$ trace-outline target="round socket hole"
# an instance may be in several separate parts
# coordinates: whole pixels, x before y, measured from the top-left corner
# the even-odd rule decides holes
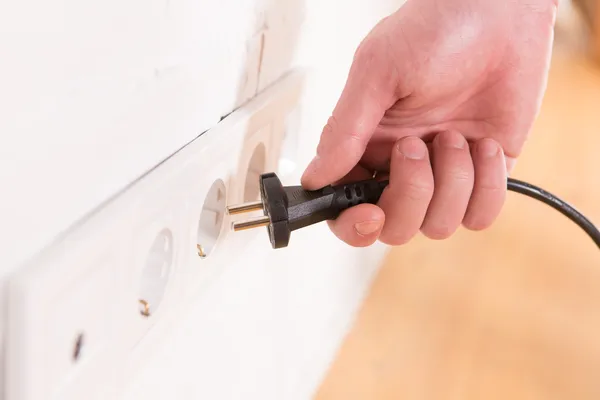
[[[214,248],[219,238],[224,218],[226,206],[226,188],[223,180],[217,180],[211,186],[207,194],[201,211],[197,230],[196,249],[199,257],[204,258],[208,257]]]
[[[260,143],[254,150],[248,166],[248,169],[246,175],[244,190],[244,202],[250,202],[260,200],[260,192],[259,181],[260,175],[265,172],[266,164],[266,150],[264,144]]]
[[[139,311],[142,316],[148,317],[157,310],[164,296],[169,278],[173,260],[173,237],[170,230],[164,228],[156,237],[150,249],[142,272],[141,281],[141,288],[139,300]]]

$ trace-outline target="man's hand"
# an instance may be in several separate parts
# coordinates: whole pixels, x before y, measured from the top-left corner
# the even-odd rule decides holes
[[[377,205],[359,205],[346,211],[329,225],[340,239],[354,246],[367,246],[378,240],[393,245],[405,244],[419,231],[431,239],[449,238],[462,223],[467,229],[480,230],[489,227],[501,211],[505,199],[507,175],[521,151],[539,108],[547,79],[557,4],[555,0],[408,0],[402,8],[379,23],[359,46],[342,95],[322,134],[315,158],[304,173],[302,184],[307,189],[316,189],[332,183],[370,178],[374,172],[389,173],[390,182]]]

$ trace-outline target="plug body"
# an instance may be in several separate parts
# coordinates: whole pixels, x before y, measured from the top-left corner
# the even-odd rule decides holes
[[[289,243],[292,231],[324,221],[336,219],[341,212],[351,207],[365,203],[376,204],[390,181],[379,181],[373,179],[335,186],[328,186],[319,190],[311,191],[304,190],[301,186],[292,186],[284,187],[275,173],[266,173],[261,175],[259,180],[261,197],[260,201],[226,208],[230,214],[238,214],[262,210],[263,216],[254,220],[234,223],[232,227],[235,231],[260,227],[267,227],[271,244],[274,249],[286,247]],[[589,235],[600,249],[600,230],[582,214],[567,203],[550,193],[538,187],[509,177],[507,183],[507,189],[522,194],[540,201],[550,206],[573,221]]]
[[[342,211],[354,206],[365,203],[376,204],[389,181],[378,181],[374,179],[334,186],[330,186],[314,191],[308,191],[299,186],[283,186],[276,173],[266,173],[261,175],[259,180],[262,206],[264,216],[250,223],[234,224],[234,230],[239,227],[267,226],[271,244],[274,249],[286,247],[289,243],[292,231],[312,225],[323,221],[336,219]],[[245,205],[230,208],[230,213],[236,213],[235,210],[253,208]]]

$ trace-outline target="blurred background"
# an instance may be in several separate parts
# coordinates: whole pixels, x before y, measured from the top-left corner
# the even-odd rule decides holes
[[[320,388],[317,399],[506,399],[600,399],[600,256],[596,247],[575,225],[550,208],[520,195],[511,193],[501,216],[493,228],[482,233],[461,231],[450,240],[439,242],[419,238],[407,245],[392,250],[374,282],[358,316]],[[541,186],[565,199],[598,224],[600,220],[600,0],[561,1],[555,36],[555,48],[548,87],[541,113],[513,176]]]

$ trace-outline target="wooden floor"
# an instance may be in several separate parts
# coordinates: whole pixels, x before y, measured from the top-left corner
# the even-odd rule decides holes
[[[316,400],[456,399],[600,399],[600,254],[591,241],[570,222],[548,207],[512,193],[501,217],[491,230],[481,233],[460,232],[448,241],[436,242],[420,238],[391,252],[335,361],[316,396]],[[533,134],[513,175],[544,187],[569,201],[596,222],[600,224],[600,70],[581,57],[556,52],[544,105]]]

